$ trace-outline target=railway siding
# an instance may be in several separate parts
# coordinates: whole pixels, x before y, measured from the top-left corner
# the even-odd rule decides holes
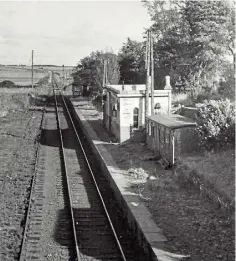
[[[87,139],[90,146],[100,164],[100,166],[108,181],[111,187],[114,192],[116,198],[123,211],[123,215],[127,220],[129,224],[129,227],[133,232],[137,238],[139,243],[142,245],[147,257],[147,260],[158,260],[161,256],[163,252],[159,250],[164,248],[164,246],[167,239],[165,237],[162,233],[161,229],[158,227],[156,225],[152,219],[151,214],[145,206],[143,202],[141,202],[138,195],[130,192],[125,188],[129,186],[125,177],[128,173],[124,170],[120,170],[108,152],[105,146],[105,142],[100,141],[97,135],[90,125],[83,116],[78,108],[76,108],[79,103],[72,101],[70,105],[72,111],[75,118],[79,123],[82,128],[82,130]],[[169,261],[170,260],[175,260],[170,257]]]

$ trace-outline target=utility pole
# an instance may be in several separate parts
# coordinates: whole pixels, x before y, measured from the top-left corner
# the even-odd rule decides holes
[[[105,87],[106,83],[106,60],[104,60],[104,65],[103,78],[103,89]]]
[[[62,65],[63,69],[63,88],[65,84],[65,76],[64,69],[64,65]]]
[[[108,83],[108,60],[104,60],[104,65],[103,80],[103,89]]]
[[[145,100],[145,124],[146,122],[146,117],[148,116],[149,112],[149,92],[150,76],[150,32],[148,29],[147,34],[146,51],[146,64],[145,68],[147,69],[146,87]]]
[[[154,115],[154,61],[153,46],[153,40],[152,33],[150,37],[151,53],[151,115]]]
[[[32,66],[31,70],[32,74],[31,76],[32,88],[34,87],[34,79],[33,66],[34,50],[32,50],[32,60],[31,58],[32,62]]]

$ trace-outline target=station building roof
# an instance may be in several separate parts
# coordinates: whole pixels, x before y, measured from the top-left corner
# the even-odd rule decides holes
[[[119,97],[126,97],[130,96],[131,97],[136,96],[141,97],[145,95],[146,85],[144,84],[133,84],[135,85],[129,84],[125,84],[127,85],[106,85],[104,88],[107,90],[111,91],[116,95]],[[171,91],[169,90],[154,90],[154,96],[158,96],[162,95],[165,96]],[[151,94],[150,92],[149,97]]]
[[[146,87],[146,85],[144,84],[132,84],[134,85],[130,84],[122,85],[123,84],[118,84],[116,85],[106,85],[105,88],[108,89],[112,90],[118,93],[125,92],[136,92],[145,91]]]
[[[170,129],[177,129],[187,127],[196,127],[196,122],[192,121],[189,119],[183,116],[176,114],[166,115],[160,114],[155,115],[147,116],[147,119],[153,121]]]

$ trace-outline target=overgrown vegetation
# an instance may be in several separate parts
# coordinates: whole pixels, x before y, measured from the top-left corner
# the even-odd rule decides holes
[[[38,81],[37,84],[42,86],[43,85],[48,84],[49,78],[51,78],[47,75],[48,76],[45,76]]]
[[[203,106],[200,107],[198,112],[196,116],[197,124],[198,122],[197,132],[201,144],[200,145],[209,150],[215,150],[221,148],[225,149],[226,148],[231,147],[235,145],[235,106],[231,104],[229,100],[220,100],[218,101],[214,100],[206,101],[205,99]]]

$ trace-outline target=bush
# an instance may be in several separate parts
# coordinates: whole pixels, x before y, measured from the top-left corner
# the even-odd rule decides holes
[[[7,88],[11,88],[15,87],[15,83],[14,82],[7,80],[3,80],[5,81],[0,82],[0,87]]]
[[[196,130],[200,141],[200,145],[209,150],[213,150],[221,148],[231,147],[234,146],[235,136],[235,106],[231,105],[230,101],[226,99],[227,100],[221,100],[215,101],[217,100],[204,101],[203,106],[199,108],[199,109],[196,115],[196,120],[198,125]]]
[[[224,74],[224,81],[223,79],[220,83],[220,86],[218,90],[222,97],[227,98],[234,101],[235,99],[235,75],[234,66],[230,65],[229,65],[227,66],[226,66]]]
[[[40,80],[36,83],[39,85],[48,84],[49,78],[51,77],[47,76],[42,77],[44,78],[38,79]]]
[[[98,95],[92,100],[92,104],[100,111],[103,111],[102,102],[102,97],[104,96],[100,95]]]

